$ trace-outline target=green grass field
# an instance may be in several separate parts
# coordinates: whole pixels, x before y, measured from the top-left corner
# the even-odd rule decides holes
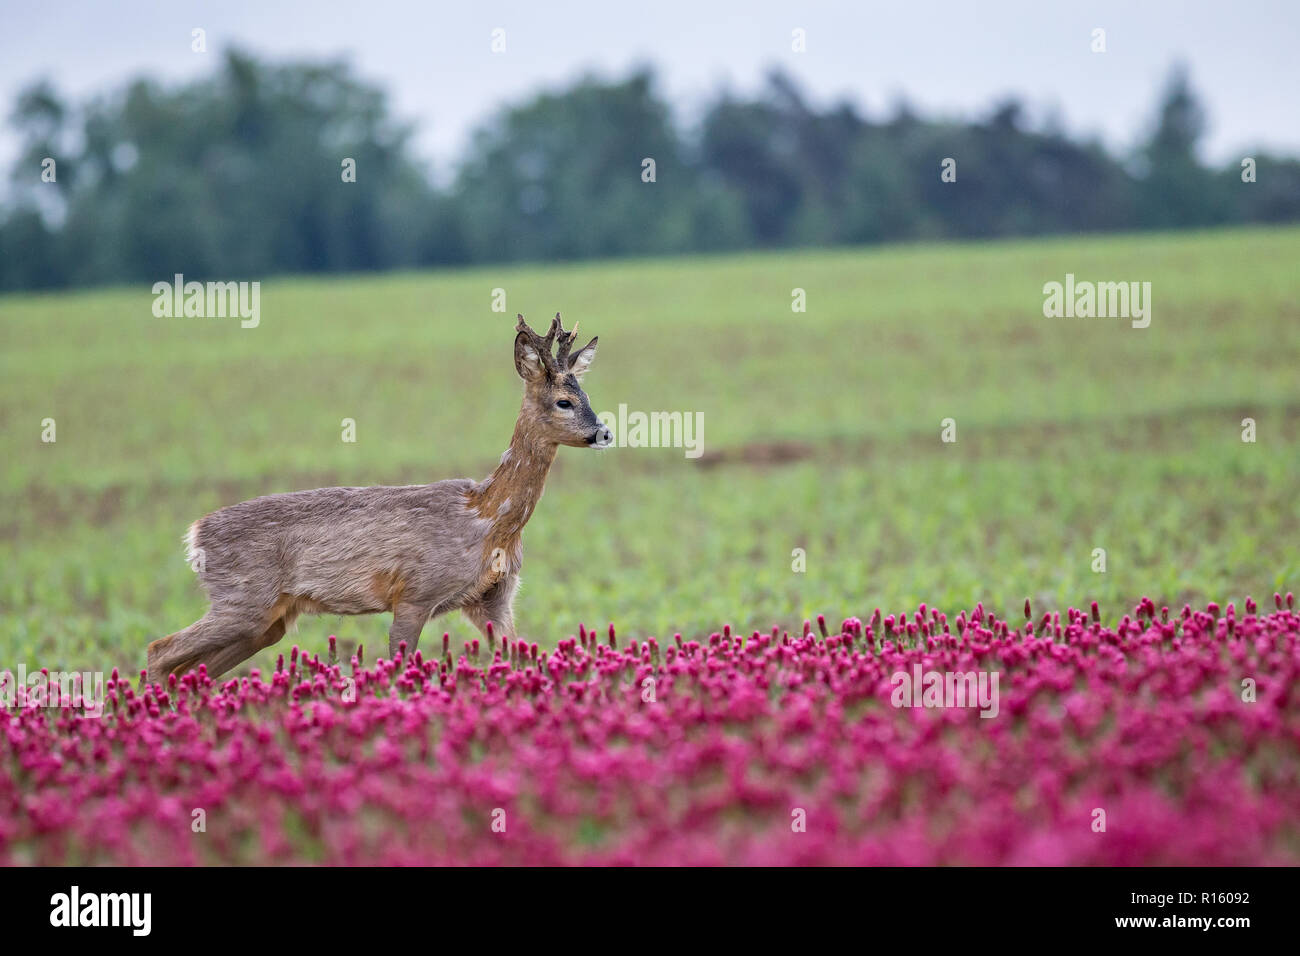
[[[515,312],[541,328],[557,309],[602,341],[586,385],[594,409],[703,412],[704,456],[692,461],[678,448],[563,449],[525,538],[524,584],[515,609],[521,634],[549,645],[586,625],[616,623],[627,638],[794,625],[820,611],[831,617],[911,610],[921,601],[954,610],[980,600],[1009,615],[1029,596],[1039,612],[1097,599],[1112,619],[1145,593],[1159,603],[1268,597],[1299,583],[1300,350],[1299,229],[1257,229],[1227,232],[936,245],[263,282],[260,327],[242,330],[237,319],[154,318],[149,286],[0,299],[2,467],[0,499],[0,666],[138,670],[147,642],[196,620],[207,604],[182,554],[181,534],[195,517],[246,497],[331,484],[400,484],[487,474],[509,441],[521,389],[511,361]],[[1080,280],[1152,282],[1152,325],[1135,330],[1126,319],[1044,319],[1042,286],[1070,272]],[[285,641],[249,663],[264,668],[293,643],[324,652],[328,633],[383,653],[389,617],[305,618]],[[425,641],[471,635],[470,624],[455,614],[426,627]],[[491,312],[493,288],[506,289],[507,313]],[[356,419],[357,442],[341,441],[341,419]],[[956,420],[957,442],[940,441],[942,419]],[[807,312],[791,312],[793,288],[806,289]],[[44,418],[56,419],[57,442],[41,442]],[[1257,442],[1242,442],[1244,417],[1256,419]],[[1106,549],[1107,572],[1093,572],[1093,548]],[[792,571],[794,548],[806,549],[806,571]]]

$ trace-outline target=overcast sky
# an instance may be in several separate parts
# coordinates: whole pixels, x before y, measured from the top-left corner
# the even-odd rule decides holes
[[[924,114],[983,116],[996,98],[1013,93],[1028,101],[1033,119],[1053,113],[1073,132],[1096,133],[1117,150],[1131,147],[1149,119],[1157,93],[1172,63],[1185,61],[1209,115],[1206,157],[1222,162],[1264,147],[1300,155],[1300,0],[1069,2],[1058,0],[975,0],[818,3],[689,0],[502,2],[404,2],[400,0],[316,0],[289,4],[270,0],[6,0],[0,19],[0,104],[7,115],[16,91],[38,76],[47,76],[76,101],[143,73],[179,80],[213,69],[218,52],[232,44],[277,57],[347,55],[363,77],[386,86],[398,115],[418,124],[417,150],[443,167],[460,153],[470,131],[492,108],[564,82],[589,69],[614,77],[641,62],[657,66],[663,90],[686,120],[693,106],[724,85],[740,92],[756,89],[767,67],[778,64],[795,76],[812,99],[820,104],[847,96],[871,116],[882,117],[900,94]],[[15,152],[12,130],[0,133],[0,160],[7,168]],[[206,29],[208,54],[191,52],[191,30]],[[1106,53],[1091,53],[1091,34],[1098,26],[1106,31]],[[793,29],[806,30],[806,53],[791,52]],[[491,53],[493,29],[505,29],[506,52]]]

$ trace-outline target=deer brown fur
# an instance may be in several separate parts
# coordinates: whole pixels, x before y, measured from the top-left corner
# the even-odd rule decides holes
[[[490,620],[502,636],[515,636],[512,608],[522,561],[521,533],[537,504],[559,445],[605,447],[613,441],[609,430],[597,419],[579,383],[595,355],[597,338],[571,355],[577,332],[563,329],[558,313],[545,337],[539,336],[518,316],[514,364],[526,387],[511,443],[495,469],[485,480],[451,479],[424,485],[327,488],[261,497],[220,509],[192,524],[187,535],[187,559],[195,566],[212,605],[203,618],[181,631],[149,644],[146,673],[151,683],[204,665],[214,679],[283,637],[297,616],[304,613],[357,614],[392,612],[388,653],[395,655],[402,640],[412,652],[428,619],[458,608],[484,633]]]

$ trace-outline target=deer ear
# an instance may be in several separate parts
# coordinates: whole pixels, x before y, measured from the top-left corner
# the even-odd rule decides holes
[[[514,355],[516,368],[520,377],[528,382],[537,381],[545,375],[545,369],[544,360],[532,343],[531,339],[526,332],[520,330],[515,339]]]
[[[569,370],[577,379],[581,380],[595,356],[598,337],[594,337],[589,343],[569,358]]]

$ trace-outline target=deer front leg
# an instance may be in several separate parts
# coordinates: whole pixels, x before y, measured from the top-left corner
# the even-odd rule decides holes
[[[399,646],[402,641],[406,640],[408,656],[415,652],[423,628],[429,617],[428,608],[411,604],[398,604],[394,607],[392,624],[389,630],[389,657],[395,659],[399,652]]]
[[[488,590],[480,600],[464,607],[463,612],[475,627],[486,636],[487,632],[486,626],[488,622],[492,622],[495,636],[500,638],[517,637],[513,620],[513,602],[519,581],[517,575],[500,580]]]

